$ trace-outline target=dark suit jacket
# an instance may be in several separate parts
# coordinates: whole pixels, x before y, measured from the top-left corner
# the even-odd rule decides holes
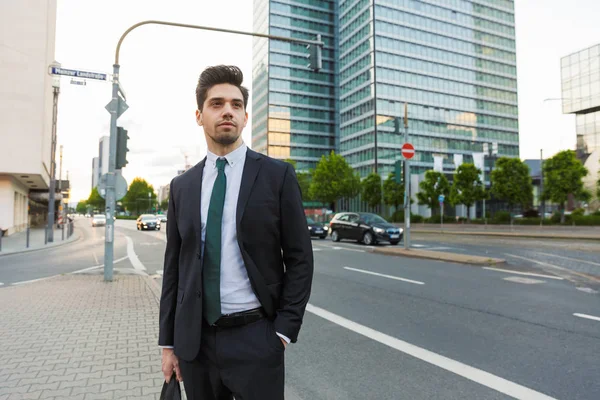
[[[300,190],[293,167],[289,164],[265,156],[248,149],[242,179],[237,207],[237,239],[253,290],[269,317],[273,318],[276,331],[296,342],[310,293],[313,273],[313,261],[312,246],[303,209]],[[205,160],[171,181],[167,228],[167,243],[165,255],[162,293],[160,303],[159,345],[172,345],[177,356],[190,362],[197,356],[200,346],[203,314],[201,248],[201,187]]]

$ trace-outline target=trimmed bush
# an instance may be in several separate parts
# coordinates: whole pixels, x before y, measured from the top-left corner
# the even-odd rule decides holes
[[[421,215],[415,214],[411,214],[411,223],[420,223],[424,221],[424,219]]]
[[[116,216],[116,219],[129,220],[135,220],[138,218],[135,216]]]
[[[511,220],[510,213],[506,211],[499,211],[494,214],[493,219],[493,223],[500,224],[509,224]]]

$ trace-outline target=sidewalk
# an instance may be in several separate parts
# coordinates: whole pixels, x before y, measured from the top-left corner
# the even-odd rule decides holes
[[[0,400],[41,399],[53,400],[82,399],[100,399],[139,400],[158,399],[163,381],[160,350],[157,345],[158,321],[157,287],[145,276],[117,275],[112,283],[104,283],[102,275],[66,275],[20,286],[11,286],[0,289],[0,380]]]
[[[30,229],[29,248],[27,248],[26,230],[9,236],[0,238],[1,242],[0,256],[28,251],[32,251],[47,248],[59,246],[72,242],[80,238],[77,227],[74,228],[74,231],[71,237],[67,239],[67,228],[65,225],[64,237],[66,238],[62,241],[62,229],[54,229],[54,242],[45,244],[45,228],[34,228]]]

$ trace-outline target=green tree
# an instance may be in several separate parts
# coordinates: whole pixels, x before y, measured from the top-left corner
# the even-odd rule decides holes
[[[599,178],[596,185],[597,185],[596,192],[596,196],[598,201],[600,201],[600,178]],[[598,172],[598,176],[600,177],[600,169]]]
[[[449,196],[450,190],[450,185],[447,179],[443,173],[430,170],[425,173],[425,178],[419,185],[419,191],[417,194],[418,205],[426,205],[431,209],[432,215],[435,214],[435,210],[439,207],[439,195]]]
[[[343,198],[348,199],[356,196],[360,191],[360,179],[347,162],[343,156],[339,155],[333,151],[327,156],[322,156],[315,169],[312,174],[312,178],[309,188],[309,196],[313,199],[324,203],[331,204],[333,210],[335,210],[335,202]]]
[[[164,211],[166,211],[168,209],[169,201],[168,199],[164,199],[160,204],[160,209]]]
[[[544,188],[543,197],[546,199],[558,204],[561,212],[561,224],[565,221],[564,213],[567,200],[569,195],[573,195],[575,199],[585,201],[590,199],[591,195],[584,187],[583,179],[588,173],[588,171],[577,158],[575,152],[571,150],[566,150],[558,153],[551,158],[545,161],[543,166],[544,180]]]
[[[153,203],[155,204],[156,197],[153,186],[147,183],[147,181],[140,177],[136,177],[129,186],[128,191],[122,201],[123,206],[130,212],[139,215],[140,212],[151,211]]]
[[[76,213],[81,214],[85,214],[87,211],[87,205],[86,201],[79,201],[77,204],[76,209]]]
[[[105,199],[102,198],[99,193],[97,187],[94,187],[91,192],[90,196],[86,202],[86,204],[97,210],[104,210],[105,208]]]
[[[524,209],[531,206],[533,202],[533,186],[528,165],[524,162],[517,158],[502,157],[497,160],[491,175],[491,183],[492,181],[491,192],[495,198],[505,201],[509,206],[512,215],[514,206],[519,205]]]
[[[382,184],[380,174],[372,173],[362,181],[362,199],[372,208],[376,208],[381,204],[382,196]]]
[[[306,171],[297,171],[297,162],[291,159],[287,159],[283,161],[291,164],[294,168],[301,191],[303,201],[312,201],[309,191],[311,179],[311,175],[310,171],[306,172]]]
[[[383,183],[383,197],[385,205],[394,206],[394,211],[398,211],[400,205],[404,204],[404,185],[396,182],[395,177],[395,172],[391,172]]]
[[[454,177],[452,186],[450,190],[450,201],[452,205],[464,204],[467,208],[467,217],[470,222],[470,214],[469,209],[475,202],[488,198],[488,193],[483,189],[480,177],[481,171],[471,163],[466,163],[459,166]]]

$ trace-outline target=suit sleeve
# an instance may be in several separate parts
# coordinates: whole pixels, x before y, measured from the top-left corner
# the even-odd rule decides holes
[[[177,217],[176,202],[174,201],[175,193],[173,179],[170,185],[169,203],[167,215],[167,243],[165,252],[162,290],[160,302],[159,331],[159,340],[158,344],[161,346],[173,346],[174,342],[174,323],[177,300],[179,262],[179,258],[181,243],[181,237],[177,225]]]
[[[312,246],[302,202],[301,191],[293,168],[287,164],[280,197],[280,222],[281,244],[285,269],[282,292],[276,318],[274,322],[275,330],[289,338],[292,342],[296,342],[302,322],[306,306],[310,296],[314,266]]]

